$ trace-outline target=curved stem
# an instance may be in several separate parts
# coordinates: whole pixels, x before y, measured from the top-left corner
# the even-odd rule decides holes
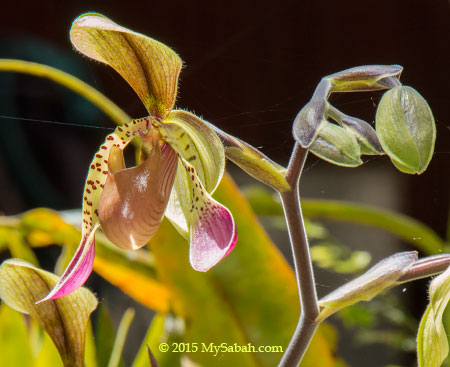
[[[301,307],[301,314],[296,329],[286,350],[279,364],[279,367],[297,367],[301,360],[319,324],[315,321],[319,313],[313,270],[309,250],[309,246],[307,238],[300,204],[299,187],[299,181],[307,154],[307,149],[303,148],[296,142],[291,158],[286,176],[286,179],[291,186],[291,190],[280,193],[281,200],[286,219],[291,245],[293,256]]]
[[[0,71],[24,73],[46,78],[64,86],[84,97],[98,107],[114,121],[119,125],[120,125],[131,120],[131,117],[129,116],[113,102],[98,91],[79,79],[69,74],[55,68],[37,63],[20,60],[10,59],[0,59]]]

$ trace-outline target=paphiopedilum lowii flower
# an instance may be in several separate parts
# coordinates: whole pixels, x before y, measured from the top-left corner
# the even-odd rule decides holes
[[[125,249],[136,249],[144,246],[156,232],[164,215],[174,224],[178,231],[190,240],[190,261],[193,268],[199,271],[206,271],[223,259],[235,246],[237,238],[235,223],[229,210],[214,200],[210,195],[216,188],[223,174],[225,162],[224,148],[220,140],[209,124],[191,113],[181,110],[173,110],[177,92],[177,85],[182,62],[176,53],[166,46],[150,38],[120,26],[100,14],[88,13],[77,18],[73,23],[70,34],[74,47],[84,55],[113,67],[133,88],[149,112],[148,117],[126,122],[107,137],[92,161],[86,182],[83,201],[82,239],[74,256],[58,283],[44,300],[59,298],[72,292],[84,283],[92,270],[94,255],[95,231],[101,226],[104,233],[116,245]],[[131,168],[124,168],[123,149],[137,136],[142,136],[141,165]]]

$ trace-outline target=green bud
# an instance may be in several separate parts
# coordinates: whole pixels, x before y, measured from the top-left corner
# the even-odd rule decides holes
[[[420,174],[425,171],[431,159],[433,154],[436,135],[436,129],[434,119],[430,108],[424,98],[414,88],[403,86],[398,86],[384,94],[378,106],[376,117],[376,131],[381,144],[384,150],[389,156],[396,167],[403,172],[413,174]]]
[[[320,131],[327,123],[325,116],[327,108],[327,102],[323,99],[314,99],[305,105],[295,118],[293,126],[293,135],[297,142],[304,148],[309,148],[316,138]]]
[[[370,91],[382,89],[392,88],[400,84],[398,79],[403,69],[400,65],[366,65],[348,69],[331,75],[325,78],[325,79],[329,80],[332,86],[329,92],[353,92]]]
[[[351,167],[355,167],[360,165],[363,163],[360,158],[361,153],[359,145],[354,135],[344,128],[326,121],[326,124],[320,131],[316,139],[310,147],[310,151],[320,158],[337,165]]]

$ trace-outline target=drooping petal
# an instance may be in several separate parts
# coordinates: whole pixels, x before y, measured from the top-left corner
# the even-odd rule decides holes
[[[182,61],[176,53],[162,43],[118,25],[109,19],[97,13],[87,13],[77,18],[73,23],[70,33],[71,41],[77,50],[89,57],[113,67],[130,85],[140,98],[151,115],[163,119],[172,109],[176,99],[178,79],[182,65]]]
[[[102,191],[107,178],[109,174],[108,163],[109,153],[113,147],[124,149],[129,142],[141,131],[148,130],[150,122],[148,118],[143,119],[135,120],[118,127],[112,134],[108,135],[105,141],[95,155],[89,170],[85,185],[82,212],[82,239],[76,252],[63,275],[52,291],[42,301],[58,298],[68,294],[80,287],[86,280],[92,270],[92,264],[94,256],[95,230],[99,227],[98,211],[98,207]]]
[[[181,164],[185,167],[184,178],[189,188],[190,195],[182,201],[181,206],[189,226],[190,238],[190,261],[193,268],[198,271],[206,271],[215,265],[225,257],[235,247],[237,240],[237,232],[235,222],[231,213],[228,209],[213,199],[206,189],[205,189],[196,173],[195,168],[182,158],[180,158]]]
[[[62,297],[67,295],[73,292],[83,285],[92,271],[93,264],[95,253],[95,232],[98,227],[98,223],[92,230],[88,236],[83,238],[78,248],[69,264],[58,282],[49,294],[41,300],[36,303],[38,303]]]
[[[160,130],[161,134],[182,157],[193,166],[199,178],[207,192],[213,192],[222,178],[225,164],[225,154],[222,142],[207,122],[186,111],[180,110],[176,110],[171,112],[167,118],[161,125]],[[178,168],[178,172],[175,179],[174,188],[165,215],[185,238],[188,238],[189,228],[189,224],[185,221],[185,216],[181,208],[184,203],[189,201],[191,191],[186,182],[186,169],[180,161]]]
[[[157,143],[146,161],[136,167],[121,170],[108,176],[101,198],[99,206],[99,218],[103,231],[110,241],[119,247],[126,249],[136,249],[144,246],[157,231],[163,217],[172,188],[177,166],[178,157],[176,153],[167,143],[161,149]]]
[[[205,212],[200,214],[192,226],[190,241],[190,262],[193,268],[198,271],[206,271],[221,261],[224,257],[230,253],[235,246],[237,241],[237,231],[235,227],[235,223],[231,213],[228,209],[210,197],[204,203]]]

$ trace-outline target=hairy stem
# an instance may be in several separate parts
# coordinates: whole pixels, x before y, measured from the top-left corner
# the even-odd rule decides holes
[[[286,219],[291,245],[293,256],[301,307],[301,314],[296,329],[286,350],[279,364],[279,367],[296,367],[300,362],[317,328],[318,324],[315,320],[319,313],[313,270],[309,250],[309,246],[305,230],[303,218],[300,204],[299,187],[299,181],[307,154],[307,150],[296,143],[291,158],[286,176],[286,179],[291,186],[290,190],[280,193],[282,203]]]

